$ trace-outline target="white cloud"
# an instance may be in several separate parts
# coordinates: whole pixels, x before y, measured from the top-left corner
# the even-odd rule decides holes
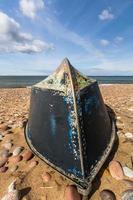
[[[121,43],[124,39],[123,37],[118,36],[116,37],[111,41],[110,41],[106,39],[102,39],[100,40],[100,44],[103,46],[107,46],[111,44],[117,45]]]
[[[110,41],[105,39],[101,39],[100,42],[101,45],[104,46],[108,46],[110,43]]]
[[[114,19],[114,14],[112,14],[110,9],[105,9],[100,13],[102,14],[98,15],[99,19],[102,20],[109,20]]]
[[[114,40],[114,42],[118,44],[122,42],[124,39],[123,37],[117,36]]]
[[[14,20],[14,19],[9,17],[9,16],[2,12],[0,12],[0,52],[14,52],[31,53],[35,53],[45,51],[43,50],[53,49],[53,45],[49,44],[43,41],[34,39],[32,35],[27,33],[21,32],[21,28],[19,23]]]
[[[21,12],[22,10],[23,15],[24,15],[32,19],[33,19],[37,16],[37,12],[43,9],[44,7],[44,1],[42,0],[20,0],[20,5],[19,3],[20,7]]]

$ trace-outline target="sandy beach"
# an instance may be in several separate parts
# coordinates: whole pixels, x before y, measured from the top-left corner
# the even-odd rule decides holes
[[[17,186],[23,196],[22,200],[65,200],[65,192],[67,185],[72,183],[55,171],[50,167],[35,156],[32,156],[28,159],[23,159],[24,153],[29,149],[25,141],[24,134],[24,122],[28,119],[28,115],[30,99],[30,88],[26,88],[22,89],[0,89],[0,135],[1,133],[0,149],[1,153],[5,147],[5,143],[7,145],[10,153],[8,160],[5,165],[6,169],[0,172],[0,198],[2,198],[6,193],[9,184],[15,179],[17,180]],[[122,166],[126,166],[133,169],[133,140],[129,139],[125,136],[133,132],[133,84],[125,85],[121,85],[117,84],[115,85],[100,85],[100,87],[105,103],[112,108],[116,115],[117,121],[116,120],[118,140],[115,145],[116,150],[114,155],[112,159],[116,160],[120,162]],[[99,194],[103,189],[107,189],[112,190],[115,194],[118,200],[120,200],[122,192],[129,189],[123,180],[116,180],[110,175],[107,162],[102,169],[95,180],[92,194],[90,198],[92,200],[100,200]],[[16,147],[23,147],[23,149],[18,160],[12,160],[12,153]],[[50,180],[46,182],[43,176],[47,171],[50,175]],[[123,177],[126,179],[131,180],[129,177]]]

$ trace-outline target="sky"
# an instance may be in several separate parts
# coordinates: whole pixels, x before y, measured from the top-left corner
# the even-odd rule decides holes
[[[124,1],[118,0],[61,0],[0,0],[0,75],[48,75],[54,71],[65,57],[67,57],[73,66],[86,75],[106,76],[117,75],[127,75],[125,76],[133,75],[133,0],[128,0]]]

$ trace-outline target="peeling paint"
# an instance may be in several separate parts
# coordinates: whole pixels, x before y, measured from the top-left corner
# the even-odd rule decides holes
[[[68,172],[69,172],[75,175],[76,176],[80,174],[81,176],[81,171],[77,170],[76,167],[70,169],[69,167]]]
[[[79,149],[77,141],[78,141],[78,136],[77,127],[75,115],[74,109],[74,105],[73,98],[69,96],[70,97],[64,97],[64,101],[66,102],[69,107],[68,119],[68,123],[70,127],[69,131],[68,135],[69,133],[69,141],[68,145],[71,152],[73,153],[74,157],[75,160],[79,160],[79,152],[78,148]]]
[[[70,93],[69,89],[71,89],[70,79],[70,75],[67,62],[69,61],[64,61],[57,69],[53,74],[49,76],[45,79],[39,83],[38,83],[33,87],[46,88],[54,90],[61,91],[62,91],[61,95],[65,96],[65,95],[69,96],[70,95],[69,91]],[[89,85],[90,84],[91,84],[96,80],[94,80],[83,75],[79,72],[73,66],[69,65],[71,69],[74,73],[73,76],[75,77],[75,81],[74,85],[76,92],[80,91],[83,88]]]

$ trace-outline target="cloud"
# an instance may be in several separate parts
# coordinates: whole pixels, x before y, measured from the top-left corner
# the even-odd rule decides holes
[[[114,14],[112,14],[110,9],[105,9],[100,13],[102,14],[98,15],[99,19],[102,20],[109,20],[114,19]]]
[[[121,43],[124,39],[123,37],[119,36],[115,37],[112,41],[110,41],[106,39],[102,39],[99,41],[101,45],[105,47],[111,44],[114,44],[115,46]]]
[[[21,28],[19,23],[14,20],[14,19],[9,17],[9,16],[2,12],[0,12],[0,52],[12,52],[31,53],[36,53],[41,52],[45,50],[53,49],[53,45],[51,44],[47,44],[46,42],[39,40],[34,39],[32,35],[27,33],[21,32]]]
[[[101,39],[100,42],[101,45],[104,46],[108,46],[110,43],[110,41],[105,39]]]
[[[20,10],[22,11],[23,15],[24,15],[32,19],[33,19],[37,16],[37,12],[43,9],[44,7],[44,1],[42,0],[20,0],[19,7],[20,5]]]
[[[124,39],[123,37],[117,36],[118,37],[114,38],[114,42],[117,44],[121,43]]]

